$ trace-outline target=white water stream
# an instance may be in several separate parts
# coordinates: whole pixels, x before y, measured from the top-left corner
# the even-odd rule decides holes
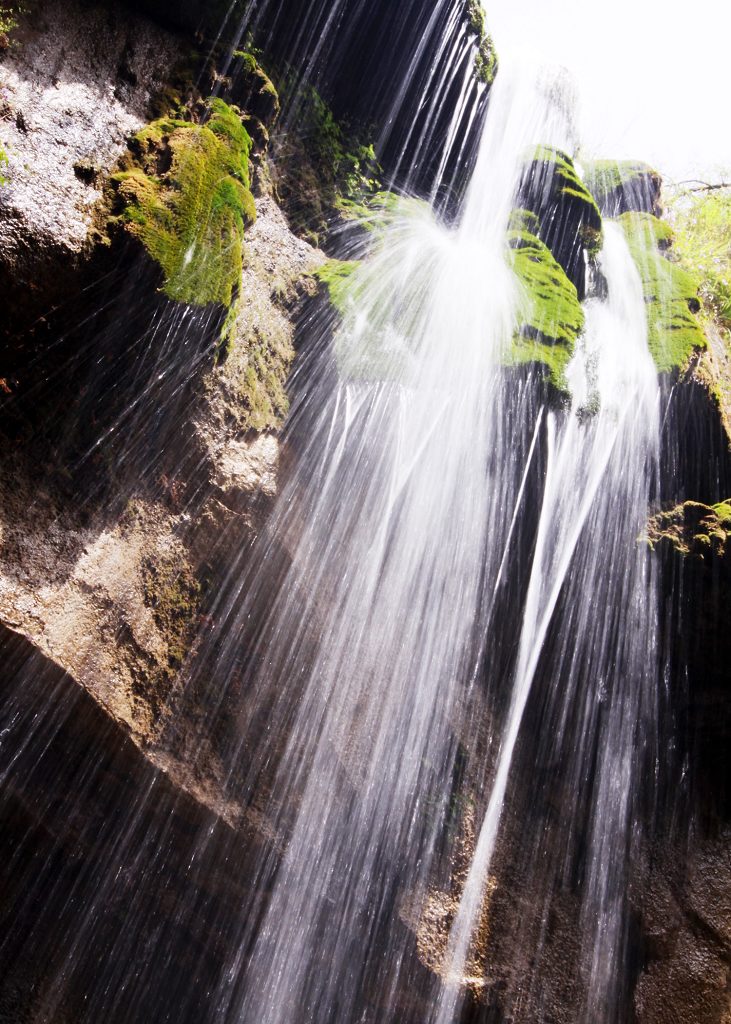
[[[505,236],[523,171],[537,144],[575,151],[572,86],[562,76],[504,62],[492,91],[474,173],[455,224],[440,223],[429,205],[408,200],[377,227],[370,254],[344,284],[342,316],[333,336],[330,316],[313,316],[293,382],[286,483],[252,553],[233,553],[210,612],[215,624],[188,661],[186,682],[206,723],[191,744],[191,778],[203,747],[223,721],[225,738],[212,744],[235,825],[223,843],[221,822],[180,838],[173,798],[154,817],[165,775],[148,777],[118,830],[114,821],[65,901],[79,909],[47,942],[55,957],[38,1021],[57,1021],[67,989],[84,992],[84,1022],[209,1021],[231,1024],[457,1024],[475,988],[484,996],[499,973],[488,939],[514,945],[524,959],[499,994],[502,1018],[528,1023],[523,1007],[541,1005],[552,903],[562,884],[574,902],[584,1024],[621,1024],[627,955],[627,888],[637,834],[637,794],[653,741],[657,598],[646,552],[637,542],[651,500],[658,450],[658,387],[649,352],[641,284],[620,228],[606,223],[598,270],[607,294],[585,302],[586,326],[568,371],[572,407],[551,409],[533,370],[505,367],[525,298],[511,268]],[[443,83],[432,67],[422,110],[397,155],[405,165],[431,149],[448,92],[457,97],[453,120],[437,151],[434,202],[465,139],[459,137],[473,83],[458,81],[474,42],[457,7],[439,4],[430,15],[428,33],[437,31],[439,12],[451,12],[437,57],[453,69]],[[514,936],[507,934],[492,898],[514,854],[541,925],[537,939],[515,901]],[[521,839],[509,814],[523,794],[531,812],[533,772],[546,774],[559,811],[548,827]],[[320,60],[343,7],[318,0],[316,22],[294,26],[305,69]],[[165,894],[171,856],[184,861],[182,897],[168,915],[147,906],[147,893]],[[16,753],[7,756],[8,776],[60,730],[53,718],[43,729],[32,723]],[[176,948],[200,909],[203,954],[213,961],[195,975],[198,947]],[[426,35],[394,97],[398,108],[430,44]],[[93,757],[79,757],[80,789],[97,786]],[[40,897],[30,889],[22,909],[33,920]],[[23,735],[22,715],[12,713],[0,743],[12,729]],[[170,970],[171,1000],[157,981],[160,967]],[[44,890],[65,907],[61,883]]]
[[[640,280],[622,232],[616,225],[607,224],[600,266],[608,285],[607,300],[589,303],[585,340],[568,371],[574,388],[573,414],[559,422],[549,413],[547,471],[531,575],[523,615],[512,696],[487,809],[450,937],[447,972],[453,983],[445,987],[433,1019],[440,1024],[452,1022],[459,999],[458,987],[482,908],[485,889],[495,849],[516,742],[546,636],[580,538],[592,510],[599,506],[608,517],[620,517],[640,528],[650,498],[648,470],[656,456],[659,433],[657,375],[647,347],[646,317]],[[607,878],[615,871],[614,859],[623,857],[622,833],[614,830],[625,827],[632,785],[633,705],[617,709],[619,722],[603,755],[595,827],[598,833],[592,846],[590,918],[587,939],[592,943],[591,1006],[602,1008],[606,993],[598,988],[610,985],[616,965],[619,921],[612,920],[613,903],[607,892]],[[594,602],[607,591],[603,580],[616,569],[611,564],[615,552],[607,551],[599,537],[594,562],[585,566],[583,601]],[[587,363],[591,364],[590,381],[599,409],[589,426],[583,426],[577,414],[587,398]],[[637,573],[629,598],[641,605],[651,605],[653,595],[642,572]],[[571,679],[557,679],[553,685],[571,687]],[[600,617],[607,609],[596,603],[593,611]],[[633,570],[631,549],[627,569]],[[621,705],[625,696],[614,695]],[[596,679],[606,687],[609,681]]]
[[[536,144],[571,146],[571,98],[561,77],[503,69],[495,86],[478,162],[458,228],[441,227],[426,211],[388,225],[381,234],[374,254],[351,279],[351,298],[335,344],[340,381],[314,421],[306,447],[270,530],[295,537],[292,563],[273,614],[258,692],[274,709],[260,761],[279,756],[270,804],[276,833],[286,837],[284,857],[270,853],[258,867],[259,908],[247,923],[218,1004],[220,1019],[272,1024],[399,1020],[399,994],[414,974],[396,908],[408,895],[427,891],[437,872],[459,742],[459,722],[471,704],[486,647],[480,619],[501,582],[537,434],[542,429],[498,368],[515,328],[520,292],[505,259],[505,230],[526,154]],[[600,263],[609,294],[588,303],[586,334],[570,368],[574,407],[545,419],[545,475],[508,710],[497,738],[497,759],[487,783],[486,809],[453,924],[442,974],[449,980],[433,1003],[433,1021],[446,1024],[457,1019],[470,947],[480,916],[520,729],[547,635],[565,589],[570,600],[590,602],[598,595],[650,608],[652,597],[632,545],[646,510],[657,435],[657,384],[649,353],[639,278],[620,230],[609,224]],[[624,863],[635,747],[634,716],[644,697],[632,682],[629,698],[616,675],[637,670],[637,649],[595,681],[597,702],[608,701],[610,724],[601,725],[595,816],[586,888],[585,940],[589,963],[589,1014],[606,1005],[621,955],[622,914],[616,899],[617,860]],[[599,542],[592,557],[576,557],[580,541],[602,516],[616,551]],[[558,708],[582,689],[575,669],[553,680]],[[305,650],[306,623],[317,615],[317,654]],[[289,520],[303,492],[308,516],[296,529]],[[597,732],[591,713],[578,747]],[[596,657],[606,660],[608,632]],[[581,413],[591,402],[599,408],[588,418]],[[572,659],[572,638],[566,637],[565,657]],[[652,628],[649,611],[640,626]]]

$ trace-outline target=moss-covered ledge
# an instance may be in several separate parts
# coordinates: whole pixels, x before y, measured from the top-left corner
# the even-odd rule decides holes
[[[700,502],[688,501],[654,515],[648,523],[646,538],[653,549],[666,544],[679,555],[702,559],[721,558],[731,554],[731,497],[722,502],[712,505],[706,505]]]
[[[584,315],[576,288],[544,242],[537,236],[538,218],[532,211],[518,210],[512,216],[508,239],[509,258],[520,285],[519,320],[520,326],[514,337],[512,345],[504,360],[507,365],[534,364],[559,401],[569,401],[570,395],[565,374],[584,324]]]
[[[570,156],[559,149],[541,145],[531,154],[524,167],[518,191],[518,206],[537,215],[535,234],[545,243],[578,291],[580,298],[584,299],[585,269],[586,258],[595,259],[601,249],[602,239],[602,218],[596,202],[582,181]]]
[[[162,291],[171,300],[193,306],[216,304],[230,310],[237,296],[243,267],[243,241],[245,228],[257,217],[249,179],[250,137],[242,123],[239,110],[218,99],[209,100],[199,123],[165,116],[153,122],[131,139],[128,156],[122,161],[121,170],[111,178],[112,212],[110,227],[119,226],[141,243],[162,271]]]
[[[519,298],[516,330],[511,344],[502,361],[505,366],[532,365],[547,385],[552,399],[562,404],[571,400],[565,374],[584,324],[584,314],[576,289],[548,248],[536,235],[538,220],[535,214],[525,210],[518,210],[513,213],[507,239],[507,258],[516,275],[519,287]],[[312,272],[323,295],[339,318],[345,318],[358,298],[363,279],[357,272],[363,265],[362,261],[330,259]]]
[[[485,13],[480,0],[467,0],[465,10],[468,28],[474,33],[477,38],[478,48],[475,57],[475,74],[478,80],[488,86],[492,84],[498,71],[498,60],[494,42],[487,32],[486,28]]]
[[[647,311],[649,348],[659,373],[679,373],[687,368],[694,352],[706,349],[707,341],[696,315],[700,308],[698,296],[699,282],[671,258],[672,231],[667,224],[649,213],[627,211],[617,219],[627,238],[630,250],[640,274]]]
[[[352,300],[354,289],[352,276],[361,265],[361,260],[348,260],[330,259],[314,271],[313,275],[324,290],[332,306],[341,317],[345,315]]]

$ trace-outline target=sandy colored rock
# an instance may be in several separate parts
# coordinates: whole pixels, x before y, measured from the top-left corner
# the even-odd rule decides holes
[[[83,5],[73,0],[50,0],[42,5],[33,5],[14,35],[14,43],[0,59],[0,139],[8,155],[7,184],[0,188],[0,261],[25,277],[46,259],[72,256],[84,249],[106,174],[125,150],[127,138],[146,122],[149,103],[181,56],[181,45],[175,37],[122,9],[97,5]]]

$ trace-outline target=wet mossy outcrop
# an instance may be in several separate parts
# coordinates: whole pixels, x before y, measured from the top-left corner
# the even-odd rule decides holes
[[[731,188],[722,187],[698,192],[684,191],[666,195],[674,233],[673,251],[682,266],[700,282],[699,296],[702,306],[699,317],[707,337],[708,347],[694,363],[693,377],[704,388],[719,416],[725,433],[727,451],[731,455],[731,244]]]
[[[315,277],[324,288],[331,304],[337,313],[341,316],[345,315],[353,291],[352,276],[361,264],[359,260],[346,260],[330,259],[315,271]]]
[[[701,326],[695,314],[701,309],[698,297],[699,282],[681,266],[671,258],[672,231],[666,223],[648,212],[625,212],[617,218],[626,236],[630,250],[640,274],[647,311],[649,348],[659,373],[677,373],[686,369],[694,352],[705,349],[707,342]]]
[[[522,325],[505,360],[508,365],[535,364],[555,396],[562,400],[568,399],[568,393],[565,372],[584,324],[584,315],[576,288],[548,247],[538,236],[539,222],[536,213],[519,209],[513,214],[508,235],[509,256],[520,286],[519,317]]]
[[[677,771],[688,771],[689,802],[688,810],[693,816],[700,834],[717,835],[719,828],[727,831],[731,817],[731,763],[727,755],[731,745],[731,705],[729,701],[729,665],[731,661],[731,632],[728,627],[731,604],[731,496],[711,504],[692,500],[676,503],[650,517],[645,537],[653,551],[659,571],[664,612],[661,628],[668,661],[674,710],[682,729],[678,730]]]
[[[707,560],[725,558],[728,547],[731,555],[731,498],[710,506],[700,502],[688,501],[653,516],[648,527],[648,539],[652,547],[667,545],[680,555]]]
[[[235,50],[233,56],[233,61],[226,80],[228,98],[249,115],[255,117],[265,126],[273,124],[279,115],[281,107],[279,93],[270,77],[253,54],[242,50]]]
[[[467,0],[466,9],[467,23],[469,28],[476,35],[478,42],[478,48],[475,58],[475,73],[478,81],[489,86],[494,81],[498,68],[498,59],[493,40],[488,34],[486,28],[485,13],[480,0]]]
[[[196,307],[214,304],[230,308],[238,292],[243,266],[243,241],[245,228],[253,223],[257,214],[250,189],[249,166],[251,139],[243,124],[238,110],[219,99],[210,100],[201,123],[164,117],[143,128],[130,143],[130,155],[112,181],[115,197],[112,224],[118,224],[141,243],[163,272],[162,290],[169,299]]]
[[[532,154],[523,171],[517,193],[518,208],[512,212],[508,234],[510,259],[520,284],[519,327],[505,361],[510,365],[532,364],[538,368],[551,400],[564,404],[571,399],[565,373],[584,325],[584,314],[581,303],[586,296],[587,267],[595,262],[602,245],[602,219],[595,201],[583,183],[570,156],[558,149],[541,146]]]
[[[613,218],[628,212],[644,212],[659,215],[662,180],[658,172],[645,163],[634,161],[623,161],[602,160],[587,163],[583,170],[584,182],[596,201],[603,215]]]
[[[524,168],[518,191],[518,206],[535,214],[537,218],[536,234],[549,249],[577,290],[580,299],[585,298],[586,258],[595,258],[601,247],[602,218],[597,203],[580,178],[571,158],[559,149],[541,145]]]
[[[337,118],[319,90],[313,87],[300,88],[295,76],[289,75],[282,84],[284,101],[296,110],[296,127],[279,135],[274,141],[270,172],[277,196],[294,230],[313,244],[339,250],[343,243],[338,230],[342,223],[353,219],[357,211],[381,192],[381,169],[369,130],[355,128]]]

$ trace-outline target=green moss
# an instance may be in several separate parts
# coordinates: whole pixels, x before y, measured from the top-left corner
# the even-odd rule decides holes
[[[195,634],[196,619],[200,604],[200,585],[187,564],[181,558],[171,555],[146,559],[142,567],[144,597],[146,605],[151,608],[155,623],[167,643],[169,670],[174,671],[180,667],[188,652]]]
[[[518,210],[513,214],[512,227],[508,235],[511,262],[521,288],[519,311],[521,325],[505,361],[511,365],[530,363],[538,364],[552,385],[563,395],[567,394],[565,371],[584,323],[584,316],[576,289],[545,244],[530,231],[514,225],[533,225],[535,216],[528,211]]]
[[[280,428],[290,407],[285,387],[288,372],[294,352],[289,347],[281,348],[270,335],[257,330],[247,339],[246,354],[248,364],[239,382],[238,400],[246,410],[246,428],[260,431]]]
[[[484,36],[486,30],[485,25],[485,13],[480,0],[468,0],[466,9],[466,13],[469,25],[472,31],[481,38]]]
[[[674,236],[672,227],[665,221],[651,214],[640,212],[630,212],[621,215],[617,220],[623,227],[627,235],[640,235],[643,240],[649,240],[656,248],[661,250],[669,248],[672,244]]]
[[[280,100],[278,91],[269,76],[260,64],[255,55],[249,51],[236,50],[233,55],[237,63],[234,67],[232,74],[234,80],[242,76],[244,80],[243,87],[250,92],[250,98],[259,117],[265,112],[269,122],[273,121],[278,115],[280,111]],[[265,99],[266,111],[261,108],[261,99]]]
[[[713,510],[722,526],[726,529],[731,529],[731,499],[727,499],[727,500],[712,506]]]
[[[670,229],[657,218],[645,213],[626,213],[617,218],[627,238],[631,252],[640,273],[647,310],[649,348],[659,372],[672,372],[684,369],[694,351],[704,349],[707,343],[700,325],[694,314],[699,308],[697,280],[664,252],[672,235]]]
[[[509,231],[524,232],[537,236],[540,228],[540,220],[537,214],[532,211],[524,209],[516,209],[511,212],[509,223]]]
[[[494,80],[498,67],[497,55],[492,38],[486,33],[485,13],[480,0],[467,0],[465,8],[465,16],[469,30],[477,36],[478,48],[475,58],[475,74],[477,79],[485,84],[490,85]]]
[[[174,301],[200,306],[214,303],[230,308],[237,294],[243,266],[243,239],[245,227],[255,220],[255,204],[249,188],[248,162],[251,142],[236,109],[215,98],[208,105],[209,118],[202,124],[169,118],[159,118],[136,135],[130,146],[132,156],[127,169],[114,176],[117,214],[114,219],[139,239],[163,272],[163,292]]]
[[[235,49],[233,56],[239,60],[240,60],[243,70],[249,73],[255,72],[259,67],[258,61],[252,53]]]
[[[532,156],[535,177],[537,164],[538,177],[551,178],[556,194],[561,197],[579,202],[584,208],[584,220],[595,229],[601,229],[601,215],[595,198],[579,176],[572,160],[566,153],[553,147],[538,146]]]
[[[0,186],[4,185],[8,183],[8,179],[4,171],[9,162],[7,153],[2,143],[0,141]]]
[[[649,520],[646,539],[654,549],[659,545],[667,545],[680,555],[696,557],[704,560],[726,556],[729,550],[728,545],[731,535],[731,498],[711,507],[692,500],[658,513]]]
[[[353,300],[354,290],[352,275],[361,266],[361,262],[357,260],[345,261],[331,259],[316,269],[314,275],[318,281],[326,287],[331,304],[341,315],[345,315],[346,311]]]
[[[276,139],[276,157],[271,166],[272,176],[276,191],[293,229],[316,246],[326,244],[332,222],[342,220],[343,204],[359,204],[381,190],[380,176],[381,170],[373,144],[338,121],[330,108],[316,89],[309,87],[302,90],[299,76],[289,73],[280,84],[285,104],[296,104],[298,129]]]
[[[11,44],[11,35],[18,25],[18,19],[27,9],[25,3],[17,2],[6,2],[0,3],[0,52],[8,48]]]
[[[498,60],[496,51],[491,37],[487,36],[480,43],[475,59],[475,74],[478,80],[487,85],[491,85],[495,78],[498,68]]]
[[[595,259],[602,246],[602,219],[596,202],[582,182],[570,157],[561,150],[546,146],[539,146],[529,154],[525,164],[519,188],[519,205],[525,210],[532,212],[538,219],[538,227],[532,226],[528,229],[546,243],[577,289],[583,289],[586,258]]]
[[[370,233],[378,233],[396,221],[416,217],[431,216],[431,208],[427,202],[416,197],[404,196],[388,191],[380,191],[372,194],[367,194],[358,200],[347,199],[341,196],[336,202],[336,207],[344,220],[356,222]]]
[[[584,165],[584,181],[593,193],[595,187],[601,192],[612,190],[639,180],[648,176],[659,178],[658,173],[649,165],[642,162],[632,161],[599,160],[589,162]]]

